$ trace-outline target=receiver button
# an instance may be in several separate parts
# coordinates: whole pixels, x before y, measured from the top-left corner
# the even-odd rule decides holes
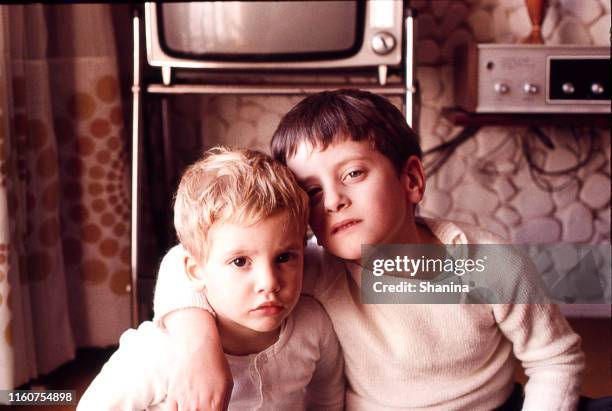
[[[562,84],[562,90],[564,94],[569,95],[573,94],[575,92],[575,88],[573,84],[569,82],[567,82]]]
[[[537,85],[532,84],[528,83],[525,83],[523,87],[523,91],[527,94],[532,94],[530,95],[537,94],[539,90]]]
[[[594,94],[598,95],[603,94],[604,90],[604,87],[599,83],[593,83],[591,86],[591,90]]]
[[[494,89],[497,94],[507,94],[509,91],[509,87],[507,84],[503,83],[495,83],[494,85]]]

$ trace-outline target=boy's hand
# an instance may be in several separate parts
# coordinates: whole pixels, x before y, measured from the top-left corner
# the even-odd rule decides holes
[[[214,319],[210,313],[202,309],[190,308],[171,313],[166,317],[165,324],[177,348],[176,367],[171,372],[167,401],[169,410],[188,411],[222,411],[227,409],[231,395],[233,381],[229,365],[223,351]]]

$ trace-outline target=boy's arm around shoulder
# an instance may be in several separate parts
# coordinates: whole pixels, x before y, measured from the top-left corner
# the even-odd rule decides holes
[[[307,243],[304,253],[304,273],[302,289],[302,295],[308,295],[320,301],[332,287],[334,282],[338,275],[344,275],[344,264],[337,258],[324,251],[323,247],[316,244],[314,237]]]
[[[207,311],[214,316],[214,312],[207,302],[205,292],[194,287],[185,270],[184,263],[186,252],[180,244],[170,249],[163,258],[159,269],[154,296],[154,316],[153,323],[165,329],[167,316],[179,310],[193,308]]]
[[[143,410],[154,404],[159,404],[166,397],[168,382],[166,371],[173,366],[173,353],[169,343],[169,336],[149,322],[145,322],[136,330],[131,329],[123,333],[120,339],[120,347],[111,357],[89,386],[81,398],[77,407],[77,411],[102,410]]]
[[[306,405],[308,410],[320,410],[331,411],[344,409],[345,386],[344,365],[341,349],[329,318],[317,301],[308,297],[302,297],[301,316],[308,316],[308,323],[312,331],[318,338],[318,357],[312,378],[306,389]]]
[[[544,303],[532,304],[493,304],[494,316],[502,332],[512,343],[515,356],[520,360],[528,379],[525,389],[525,398],[523,410],[540,410],[544,409],[567,410],[574,410],[578,403],[582,375],[585,365],[584,355],[581,349],[581,339],[571,328],[556,304]],[[533,276],[535,268],[529,259],[521,259],[515,269]]]
[[[180,245],[171,249],[164,257],[160,266],[154,299],[155,323],[162,328],[166,328],[177,348],[178,354],[175,366],[170,377],[168,396],[168,403],[181,405],[181,409],[205,409],[220,410],[225,409],[231,395],[233,380],[227,360],[223,352],[212,309],[208,304],[204,291],[194,289],[184,266],[185,250]]]

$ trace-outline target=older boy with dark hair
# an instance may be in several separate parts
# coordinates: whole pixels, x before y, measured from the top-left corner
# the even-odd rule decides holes
[[[549,304],[497,304],[459,305],[429,304],[387,305],[361,304],[360,297],[361,254],[363,244],[501,244],[504,240],[471,225],[415,217],[414,210],[424,195],[425,179],[417,136],[406,124],[399,110],[381,96],[358,90],[337,90],[309,96],[292,109],[282,120],[272,139],[273,156],[289,166],[310,199],[310,226],[320,246],[309,246],[306,255],[305,289],[318,299],[330,316],[344,353],[347,381],[346,406],[347,410],[438,409],[508,409],[517,405],[526,410],[573,410],[577,404],[584,361],[579,338],[570,328],[557,306]],[[510,276],[520,277],[531,266],[522,256],[508,252],[501,268]],[[524,403],[514,381],[514,357],[519,359],[529,379],[525,387]],[[171,331],[186,340],[203,338],[203,330],[176,326]],[[157,301],[174,301],[180,289],[157,288]],[[182,301],[182,306],[206,308],[201,295],[193,295],[190,301]],[[171,318],[190,315],[207,317],[206,311],[187,310],[171,313]],[[174,264],[175,271],[159,273],[161,277],[185,277],[179,264]],[[203,367],[182,370],[192,376],[204,372]],[[159,321],[168,313],[160,303],[156,313]]]

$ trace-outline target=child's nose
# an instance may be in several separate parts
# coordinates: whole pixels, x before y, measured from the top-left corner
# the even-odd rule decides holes
[[[339,211],[349,205],[349,201],[347,197],[341,190],[336,188],[325,190],[324,195],[324,204],[326,211],[330,212],[334,212]]]
[[[265,293],[276,292],[280,291],[280,283],[277,271],[274,266],[267,266],[261,268],[257,274],[256,291]]]

